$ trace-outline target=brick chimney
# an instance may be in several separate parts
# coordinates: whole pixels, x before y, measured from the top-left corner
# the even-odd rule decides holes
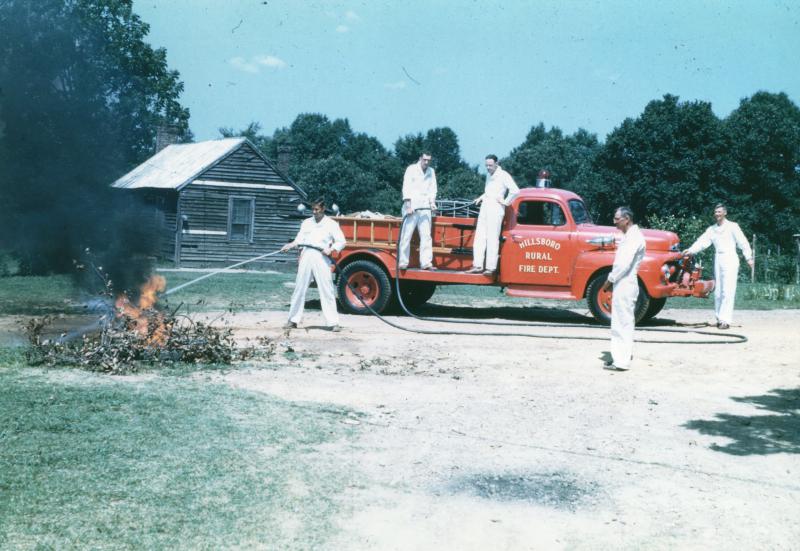
[[[292,144],[288,142],[278,143],[277,150],[277,167],[281,173],[288,176],[293,148]]]
[[[161,125],[157,127],[155,152],[156,154],[168,146],[179,142],[180,135],[177,127],[172,125]]]

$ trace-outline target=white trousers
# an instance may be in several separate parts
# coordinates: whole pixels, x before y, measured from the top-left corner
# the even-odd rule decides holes
[[[484,199],[481,205],[473,241],[473,267],[494,271],[497,270],[499,245],[499,237],[505,212],[505,207],[492,199]]]
[[[715,261],[714,270],[716,283],[714,292],[716,321],[719,322],[732,324],[735,297],[739,268],[739,260],[737,254],[723,254],[721,255],[715,255]]]
[[[432,265],[432,260],[431,215],[431,210],[418,210],[406,216],[400,241],[400,245],[399,262],[400,266],[409,266],[410,246],[415,229],[419,228],[420,243],[419,247],[420,267],[427,267]]]
[[[626,277],[614,284],[613,288],[611,318],[611,352],[613,363],[616,367],[629,368],[633,351],[633,344],[635,324],[635,307],[639,292],[638,282],[635,276],[631,278]]]
[[[339,319],[335,299],[332,275],[329,262],[321,252],[314,249],[305,248],[300,257],[294,290],[291,300],[289,315],[289,321],[299,324],[303,316],[306,294],[312,278],[316,281],[321,303],[322,311],[328,326],[338,325]]]

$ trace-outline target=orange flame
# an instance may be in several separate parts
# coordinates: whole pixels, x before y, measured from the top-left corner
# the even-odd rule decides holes
[[[159,275],[153,275],[141,286],[139,299],[137,305],[133,305],[126,294],[121,294],[114,303],[119,317],[125,316],[139,335],[146,339],[146,344],[150,346],[164,346],[168,335],[162,313],[152,310],[158,299],[158,293],[164,291],[166,287],[166,279]]]

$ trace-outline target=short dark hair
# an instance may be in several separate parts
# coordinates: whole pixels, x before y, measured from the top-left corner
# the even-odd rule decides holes
[[[621,206],[617,208],[615,212],[619,212],[620,216],[628,218],[631,222],[634,222],[634,217],[633,212],[629,207],[625,206]]]
[[[324,198],[322,197],[318,197],[318,198],[311,202],[311,207],[320,206],[324,209],[326,207],[326,203]]]
[[[485,157],[485,161],[486,160],[492,159],[496,164],[498,162],[498,158],[497,156],[493,154],[490,154]]]
[[[725,204],[721,203],[717,203],[714,208],[714,210],[721,208],[727,212],[727,208]]]
[[[420,158],[427,155],[427,156],[432,157],[432,154],[427,150],[423,150],[420,154]]]

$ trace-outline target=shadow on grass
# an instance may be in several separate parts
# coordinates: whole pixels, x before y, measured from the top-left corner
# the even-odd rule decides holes
[[[733,441],[725,445],[712,444],[710,448],[715,451],[736,455],[764,455],[776,453],[800,453],[800,388],[793,389],[775,389],[764,395],[740,397],[731,397],[734,401],[752,404],[759,409],[769,412],[768,414],[747,416],[718,413],[713,420],[691,420],[683,426],[703,434],[728,438]]]

